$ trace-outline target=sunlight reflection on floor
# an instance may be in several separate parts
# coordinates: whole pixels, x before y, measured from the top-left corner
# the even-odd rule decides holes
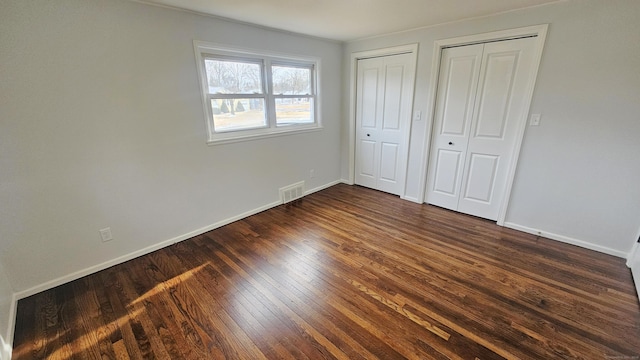
[[[165,281],[158,284],[134,300],[131,305],[139,304],[159,293],[167,290],[172,287],[180,284],[187,281],[200,271],[205,267],[209,265],[208,261],[207,263],[201,265]]]

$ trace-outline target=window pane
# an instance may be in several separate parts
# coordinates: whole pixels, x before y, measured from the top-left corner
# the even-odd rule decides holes
[[[231,131],[265,127],[267,124],[265,114],[264,98],[250,98],[248,99],[238,98],[236,99],[212,99],[211,102],[214,125],[214,131],[219,132]]]
[[[228,60],[210,59],[205,59],[205,66],[208,84],[208,90],[210,94],[262,94],[262,82],[261,69],[262,67],[260,63],[245,62]]]
[[[275,65],[272,68],[273,94],[291,95],[311,95],[311,68],[304,68]]]
[[[312,115],[313,103],[313,98],[275,98],[276,112],[276,125],[303,124],[307,124],[315,122]]]

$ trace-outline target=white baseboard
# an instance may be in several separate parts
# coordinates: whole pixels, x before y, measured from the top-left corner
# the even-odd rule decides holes
[[[343,180],[337,180],[321,186],[320,186],[310,190],[305,191],[304,195],[306,196],[307,195],[323,190],[332,186],[339,184],[343,182]]]
[[[540,236],[573,245],[596,251],[625,259],[630,255],[628,253],[610,248],[594,244],[581,240],[536,229],[508,222],[504,222],[505,227]]]
[[[80,278],[163,248],[215,229],[282,204],[281,200],[277,201],[198,229],[116,258],[58,278],[19,292],[13,295],[6,339],[0,333],[0,360],[11,360],[11,355],[17,305],[18,300],[75,280]],[[524,232],[538,235],[555,240],[623,258],[628,258],[629,254],[624,252],[564,236],[551,233],[508,222],[503,226]],[[342,179],[305,191],[305,196],[341,183],[353,185],[349,180]],[[417,202],[417,198],[403,197],[405,200]]]
[[[19,292],[13,294],[11,309],[7,331],[6,338],[3,337],[4,334],[0,334],[0,360],[10,360],[12,348],[11,346],[14,332],[17,306],[17,301],[38,293],[75,280],[141,256],[207,232],[266,210],[273,208],[282,204],[282,201],[277,201],[215,223],[147,247],[99,264],[75,272]],[[337,180],[321,186],[305,191],[305,196],[343,182],[343,180]]]
[[[173,238],[161,242],[133,252],[88,268],[69,274],[25,290],[18,292],[16,296],[18,300],[75,280],[110,267],[133,259],[138,257],[202,234],[244,218],[272,208],[281,205],[282,201],[277,201],[229,218]]]
[[[238,215],[195,230],[190,232],[161,242],[119,257],[102,263],[58,278],[19,292],[15,294],[16,301],[69,282],[127,261],[188,239],[247,217],[272,208],[281,205],[282,201],[276,201]],[[304,192],[307,195],[322,190],[342,182],[342,180],[337,180]]]

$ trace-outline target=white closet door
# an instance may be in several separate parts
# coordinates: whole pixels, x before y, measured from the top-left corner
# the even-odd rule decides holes
[[[399,195],[404,191],[407,158],[408,140],[406,136],[410,125],[414,74],[411,70],[412,54],[402,54],[359,60],[357,66],[356,133],[356,167],[355,180],[356,184]]]
[[[434,134],[430,155],[428,175],[427,202],[453,210],[457,210],[467,150],[467,146],[471,125],[483,50],[484,45],[475,45],[443,49],[442,53],[434,122]]]
[[[378,139],[379,124],[381,121],[383,106],[383,102],[378,100],[382,98],[382,91],[384,87],[383,64],[383,58],[373,58],[358,61],[357,65],[356,126],[356,150],[355,173],[355,183],[366,187],[377,188],[378,168],[379,157],[378,150],[379,146]]]
[[[513,156],[519,121],[523,119],[528,86],[532,76],[531,68],[533,63],[534,38],[521,39],[485,44],[477,96],[464,169],[458,211],[493,220],[497,219],[507,183],[508,170]]]
[[[434,136],[429,167],[427,201],[432,204],[496,221],[504,197],[510,163],[512,159],[520,121],[524,121],[527,90],[534,75],[532,71],[535,39],[531,38],[520,39],[447,49],[443,51],[435,121],[437,131]],[[445,80],[451,78],[466,78],[470,73],[469,67],[460,69],[455,75],[445,61],[452,62],[451,58],[459,58],[466,47],[470,53],[481,54],[479,70],[474,79],[466,82],[476,90],[472,93],[461,85]],[[451,129],[445,124],[461,124],[462,111],[471,113],[470,118],[464,118],[469,128],[454,139],[443,129]],[[462,143],[459,147],[455,142]]]

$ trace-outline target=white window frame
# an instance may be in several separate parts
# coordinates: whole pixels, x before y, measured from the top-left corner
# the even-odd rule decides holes
[[[207,144],[214,145],[276,136],[322,130],[320,111],[321,106],[319,90],[320,59],[313,57],[308,57],[232,47],[195,40],[194,48],[207,132]],[[254,62],[261,62],[263,67],[263,94],[251,96],[265,99],[265,114],[267,123],[265,127],[246,129],[219,131],[215,131],[211,106],[211,98],[225,97],[218,95],[210,94],[205,67],[205,58],[235,58],[241,61],[246,60]],[[273,88],[271,76],[271,65],[278,66],[291,66],[311,69],[311,95],[293,95],[273,94]],[[297,98],[310,98],[313,104],[311,116],[315,122],[306,124],[285,124],[277,126],[276,121],[275,100],[290,97]],[[245,95],[236,95],[240,97]]]

